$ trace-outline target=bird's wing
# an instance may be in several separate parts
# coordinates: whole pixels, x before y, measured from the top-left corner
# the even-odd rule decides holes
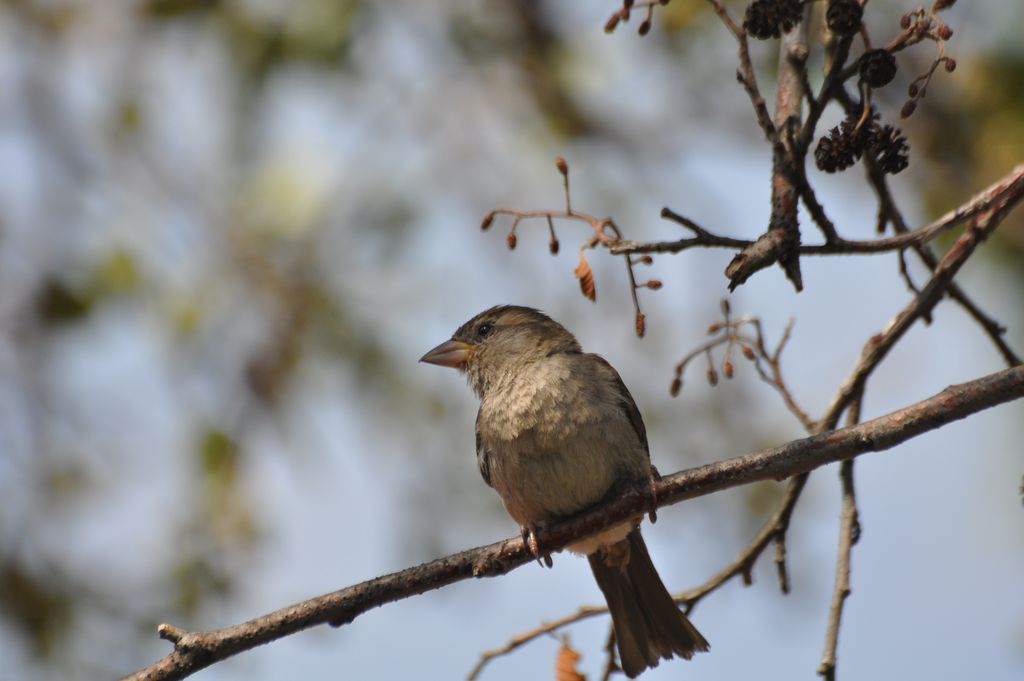
[[[480,417],[480,412],[478,411],[475,430],[476,452],[478,465],[482,478],[487,485],[493,487],[490,475],[490,454],[482,442],[479,425]]]
[[[589,354],[608,374],[616,391],[619,403],[627,417],[649,457],[649,447],[646,433],[646,429],[636,403],[618,373],[607,360],[597,354]]]

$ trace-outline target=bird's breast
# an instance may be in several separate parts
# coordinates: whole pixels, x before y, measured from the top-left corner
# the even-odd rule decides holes
[[[610,418],[593,402],[589,402],[570,372],[556,366],[547,368],[529,380],[519,380],[496,386],[483,400],[478,425],[481,441],[487,452],[491,483],[502,498],[509,513],[521,525],[568,516],[598,502],[621,480],[642,475],[637,462],[646,461],[646,454],[623,418]]]

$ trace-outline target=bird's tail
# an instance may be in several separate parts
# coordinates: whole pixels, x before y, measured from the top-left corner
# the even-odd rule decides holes
[[[657,666],[661,658],[668,659],[676,655],[688,660],[695,652],[708,651],[709,644],[676,605],[660,578],[652,562],[639,529],[635,529],[621,542],[588,555],[588,559],[595,578],[605,597],[611,616],[623,671],[632,679],[648,668]]]

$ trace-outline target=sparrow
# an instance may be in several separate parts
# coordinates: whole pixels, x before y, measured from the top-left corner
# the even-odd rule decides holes
[[[632,486],[650,486],[656,474],[651,464],[645,426],[635,402],[616,370],[600,355],[584,353],[574,335],[539,310],[506,304],[483,311],[458,328],[450,339],[427,352],[419,361],[463,371],[480,402],[476,423],[476,454],[481,476],[500,496],[507,511],[527,538],[546,524],[570,517]],[[569,551],[586,556],[610,611],[622,670],[631,678],[675,655],[688,659],[696,652],[710,649],[707,641],[678,608],[655,569],[639,529],[641,515],[568,546]]]

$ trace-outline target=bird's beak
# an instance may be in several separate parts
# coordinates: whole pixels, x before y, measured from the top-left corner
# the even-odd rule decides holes
[[[465,365],[472,355],[475,346],[453,339],[442,343],[425,354],[419,361],[446,367],[460,369],[465,369]]]

